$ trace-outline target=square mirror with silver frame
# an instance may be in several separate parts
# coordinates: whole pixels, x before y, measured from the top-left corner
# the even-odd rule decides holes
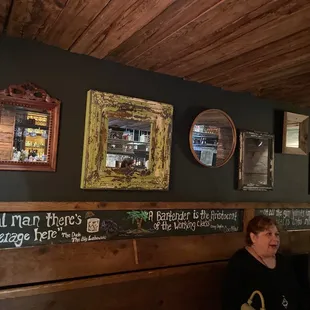
[[[274,135],[268,133],[252,131],[241,131],[240,134],[239,167],[238,172],[238,189],[245,191],[266,191],[273,190],[274,182]]]

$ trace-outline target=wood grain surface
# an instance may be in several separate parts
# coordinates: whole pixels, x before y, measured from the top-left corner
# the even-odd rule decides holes
[[[310,4],[308,0],[255,0],[249,1],[241,0],[127,0],[86,0],[82,1],[70,0],[47,0],[43,1],[23,0],[3,0],[0,6],[0,30],[11,36],[33,39],[71,51],[119,62],[123,64],[184,78],[190,80],[214,85],[232,91],[250,92],[257,96],[292,102],[301,106],[310,106],[310,80],[309,75],[310,57],[309,46]]]

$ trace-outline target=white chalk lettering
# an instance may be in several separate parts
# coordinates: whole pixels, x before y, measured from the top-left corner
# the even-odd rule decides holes
[[[193,219],[195,220],[199,219],[199,212],[198,212],[195,210],[193,210]]]
[[[14,233],[0,233],[0,243],[13,243],[16,247],[20,247],[22,246],[24,241],[28,241],[30,240],[30,236],[29,233],[16,233],[12,232]]]
[[[34,226],[39,227],[40,217],[38,216],[33,216],[33,217],[18,215],[14,215],[12,216],[12,220],[11,227],[19,226],[17,227],[22,228],[26,226]],[[17,222],[17,226],[16,224]]]
[[[184,221],[189,220],[189,215],[190,217],[191,212],[187,212],[183,211],[177,212],[170,211],[166,212],[162,211],[157,211],[156,214],[156,221]]]
[[[104,240],[108,237],[104,236],[88,236],[88,241],[91,241]]]
[[[149,211],[148,213],[148,217],[149,221],[153,222],[153,215],[154,217],[153,211]]]
[[[201,210],[200,213],[200,217],[202,220],[206,219],[207,221],[210,217],[210,211],[208,210]]]
[[[82,219],[81,215],[75,214],[76,215],[58,216],[54,213],[50,213],[50,212],[46,214],[47,227],[50,227],[48,228],[55,226],[57,227],[79,225],[82,223]]]
[[[211,219],[214,220],[232,220],[236,221],[237,219],[237,212],[230,212],[218,211],[212,210],[211,213]]]
[[[153,226],[155,230],[159,230],[160,226],[160,222],[156,222],[156,224],[155,222]]]
[[[170,231],[172,229],[172,225],[167,223],[167,221],[163,221],[165,222],[162,222],[161,227],[163,231]]]
[[[40,232],[37,227],[36,229],[35,227],[34,232],[34,241],[37,241],[42,242],[44,240],[48,240],[55,239],[57,236],[57,231],[51,230]]]
[[[0,228],[3,228],[7,227],[6,220],[6,213],[2,213],[0,220]]]
[[[195,231],[196,229],[196,223],[194,222],[184,221],[182,222],[176,222],[172,223],[174,224],[174,229],[177,230],[188,230]]]
[[[210,220],[198,220],[197,223],[197,227],[209,227],[210,225]]]

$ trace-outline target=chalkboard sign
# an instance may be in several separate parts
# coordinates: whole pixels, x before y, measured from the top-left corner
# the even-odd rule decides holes
[[[285,208],[277,209],[267,208],[262,209],[256,209],[255,212],[256,215],[265,215],[269,217],[274,218],[281,227],[282,229],[287,230],[301,230],[310,229],[310,209],[302,208]]]
[[[231,209],[219,210],[208,209],[186,210],[164,209],[166,210],[149,210],[85,211],[36,212],[4,213],[0,213],[0,248],[24,247],[31,246],[52,244],[84,242],[152,237],[187,235],[192,235],[236,232],[242,231],[243,221],[243,210],[238,209],[232,210]]]

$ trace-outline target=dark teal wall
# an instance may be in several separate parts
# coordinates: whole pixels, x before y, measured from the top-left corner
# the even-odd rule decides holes
[[[275,108],[299,112],[288,104],[279,104],[258,99],[248,94],[237,94],[223,91],[217,88],[185,81],[181,79],[139,70],[113,63],[75,54],[33,42],[10,38],[2,37],[0,41],[0,89],[5,88],[9,85],[29,81],[34,83],[45,89],[53,96],[62,100],[60,135],[57,169],[57,173],[0,171],[0,201],[7,201],[273,201],[296,202],[310,201],[308,193],[308,157],[276,154],[275,161],[275,191],[264,193],[240,192],[234,189],[235,158],[220,169],[207,169],[196,163],[189,150],[188,139],[189,128],[195,116],[206,108],[220,108],[230,115],[239,129],[250,129],[273,132]],[[166,192],[89,191],[79,189],[84,128],[86,93],[89,89],[104,91],[169,103],[174,106],[173,141],[171,163],[171,181],[170,190]],[[310,111],[298,110],[304,114]]]

